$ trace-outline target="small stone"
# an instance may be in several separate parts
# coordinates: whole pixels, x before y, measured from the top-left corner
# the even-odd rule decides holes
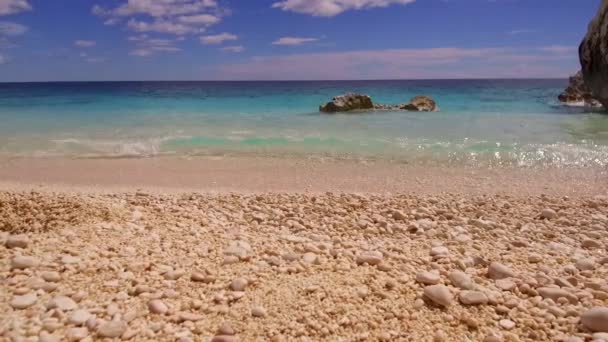
[[[230,288],[234,291],[244,291],[247,286],[248,286],[248,282],[247,279],[241,278],[236,278],[238,279],[234,279],[230,285]]]
[[[154,299],[148,302],[148,308],[151,313],[158,314],[166,314],[168,311],[168,307],[164,302],[159,299]]]
[[[26,248],[28,245],[30,241],[27,235],[23,234],[18,234],[16,235],[10,235],[5,242],[5,246],[10,249],[13,248]]]
[[[226,335],[231,336],[235,335],[235,331],[231,325],[227,322],[223,322],[218,329],[217,333],[219,334],[217,335]]]
[[[383,256],[381,252],[375,251],[367,251],[357,255],[356,260],[357,265],[368,264],[374,266],[372,265],[377,265],[381,263],[383,259]]]
[[[581,246],[584,248],[592,249],[593,248],[599,248],[603,247],[602,243],[600,241],[593,239],[586,239],[582,242]]]
[[[66,255],[62,257],[61,262],[64,264],[76,264],[80,262],[80,259],[76,257],[70,255]]]
[[[120,321],[111,321],[100,324],[97,328],[97,333],[102,337],[111,338],[115,338],[119,337],[127,330],[128,326],[126,322]]]
[[[38,265],[38,261],[35,257],[27,256],[15,256],[11,261],[11,269],[25,269],[34,267]]]
[[[259,306],[257,306],[252,308],[251,313],[253,317],[265,317],[266,315],[266,311],[263,307]]]
[[[438,247],[433,247],[430,252],[430,255],[434,257],[443,256],[447,256],[449,255],[449,251],[447,247],[443,246],[436,246]]]
[[[515,274],[511,269],[504,265],[497,262],[492,262],[488,268],[488,275],[490,278],[495,280],[507,278],[516,276],[515,275]]]
[[[193,272],[191,275],[191,280],[197,282],[199,282],[207,284],[215,282],[216,278],[212,276],[202,272]]]
[[[474,284],[471,278],[465,273],[461,271],[451,271],[448,276],[452,284],[457,287],[464,290],[468,290],[473,289],[474,285]]]
[[[502,342],[503,340],[499,337],[495,335],[487,335],[483,340],[483,342]]]
[[[500,279],[495,281],[496,286],[500,289],[504,291],[509,291],[514,290],[516,286],[517,286],[515,282],[508,278],[504,278],[506,279]]]
[[[543,259],[541,255],[535,253],[528,255],[528,262],[533,263],[538,263],[542,261]]]
[[[549,220],[553,219],[557,217],[557,213],[553,210],[548,208],[547,209],[543,209],[541,212],[541,218],[543,218]]]
[[[594,332],[608,332],[608,307],[596,307],[584,312],[581,316],[581,322],[584,327]]]
[[[429,285],[434,285],[439,284],[440,280],[441,280],[440,275],[438,272],[434,271],[425,271],[423,272],[419,272],[416,276],[416,281],[422,284]]]
[[[556,301],[560,298],[570,298],[571,296],[568,291],[565,290],[560,288],[550,287],[541,287],[543,288],[538,288],[537,290],[540,296],[546,299],[553,299],[551,300]]]
[[[66,332],[66,336],[69,341],[79,341],[84,339],[89,336],[89,332],[87,328],[68,328]]]
[[[436,304],[441,306],[446,307],[450,306],[453,300],[453,297],[450,291],[446,286],[442,285],[431,285],[433,286],[428,286],[424,288],[424,295],[429,299]]]
[[[590,258],[584,258],[576,261],[575,266],[578,270],[583,271],[590,270],[594,270],[595,268],[595,260]]]
[[[185,271],[181,270],[174,270],[167,272],[164,274],[164,278],[168,280],[176,280],[183,276],[185,273]]]
[[[394,210],[392,214],[393,219],[402,221],[407,220],[407,216],[401,211],[397,210]]]
[[[89,312],[83,309],[81,309],[73,312],[72,313],[69,317],[69,322],[72,324],[79,326],[85,324],[88,319],[92,316]]]
[[[317,255],[314,253],[305,253],[302,258],[305,263],[310,264],[314,264],[317,260]]]
[[[178,315],[178,317],[180,322],[189,321],[196,322],[194,321],[199,321],[205,318],[204,317],[204,316],[197,314],[189,312],[180,312]]]
[[[597,340],[604,342],[608,341],[608,333],[601,332],[597,332],[592,335],[592,337],[594,341]]]
[[[499,321],[499,325],[504,329],[506,330],[510,330],[514,328],[515,327],[515,323],[512,321],[508,319],[503,319]]]
[[[459,299],[462,304],[467,305],[480,305],[487,304],[488,302],[488,298],[483,292],[477,291],[461,291],[459,295]]]
[[[11,307],[15,309],[21,310],[29,307],[35,304],[37,300],[37,295],[34,293],[29,293],[29,294],[18,296],[14,296],[11,302],[10,303]]]
[[[78,306],[76,302],[70,298],[65,296],[57,296],[53,298],[52,298],[47,305],[47,309],[52,309],[56,308],[62,311],[68,311],[76,309]]]
[[[59,282],[61,279],[61,275],[57,272],[53,271],[49,271],[47,272],[43,272],[41,275],[42,279],[49,282]]]

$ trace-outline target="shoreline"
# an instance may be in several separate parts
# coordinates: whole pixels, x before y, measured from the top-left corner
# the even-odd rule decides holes
[[[191,191],[211,193],[318,193],[331,192],[385,194],[400,193],[426,195],[449,193],[477,195],[510,195],[515,196],[546,195],[583,197],[608,194],[608,169],[598,167],[572,168],[541,167],[537,168],[445,166],[407,164],[383,160],[368,161],[264,157],[173,157],[90,159],[52,158],[0,158],[0,190],[25,190],[29,189],[62,191],[121,192],[143,189],[156,192],[186,192]]]

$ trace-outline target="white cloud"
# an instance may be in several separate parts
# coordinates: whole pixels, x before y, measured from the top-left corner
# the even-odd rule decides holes
[[[413,2],[416,0],[284,0],[273,3],[272,7],[281,9],[287,11],[308,14],[315,16],[332,17],[340,14],[346,11],[382,7],[387,7],[396,4],[405,5]]]
[[[301,45],[305,43],[314,42],[318,41],[318,39],[316,38],[312,38],[292,37],[282,37],[272,42],[272,45],[277,45],[294,46]]]
[[[135,56],[143,57],[165,52],[169,53],[182,51],[182,49],[176,46],[174,40],[168,39],[152,38],[146,34],[140,34],[142,35],[127,37],[128,41],[133,42],[136,47],[128,54]]]
[[[113,9],[109,10],[97,5],[93,6],[93,13],[99,15],[125,16],[144,15],[148,15],[154,17],[165,17],[170,16],[191,14],[200,12],[206,10],[217,8],[219,4],[214,0],[128,0],[127,2]]]
[[[153,54],[153,51],[146,49],[134,49],[136,50],[132,50],[129,54],[135,56],[142,57],[149,56]]]
[[[211,25],[218,23],[221,19],[216,16],[208,14],[197,14],[199,15],[181,16],[178,18],[179,22],[186,24],[196,24],[208,26]]]
[[[507,33],[510,35],[519,35],[524,34],[535,33],[536,31],[537,30],[525,29],[515,29],[517,30],[512,30]]]
[[[220,44],[226,41],[233,41],[238,39],[238,36],[230,33],[220,33],[222,34],[204,36],[200,37],[201,44],[202,43],[206,45],[216,44]]]
[[[576,48],[565,46],[550,46],[531,48],[513,48],[509,47],[468,49],[447,47],[443,48],[414,49],[371,50],[319,53],[294,54],[258,57],[254,57],[245,62],[221,65],[205,72],[215,79],[232,80],[268,80],[371,79],[469,78],[534,78],[566,76],[572,66],[577,65]],[[556,52],[548,55],[547,50]]]
[[[0,22],[0,36],[16,36],[24,34],[29,29],[25,26],[20,24],[9,22]]]
[[[134,19],[132,19],[127,23],[127,27],[134,31],[139,32],[155,32],[169,34],[180,35],[192,33],[201,31],[201,29],[187,25],[182,24],[174,22],[162,20],[156,20],[150,23],[142,21],[138,21]]]
[[[216,0],[128,0],[117,7],[108,9],[99,5],[93,6],[92,13],[103,18],[105,25],[115,25],[125,21],[127,28],[136,32],[154,32],[179,35],[203,33],[207,27],[219,23],[228,11],[218,6]]]
[[[30,5],[28,0],[0,0],[0,15],[8,15],[30,10],[32,9],[31,5]]]
[[[237,53],[243,52],[245,49],[243,46],[239,45],[237,46],[227,46],[220,49],[223,51]]]
[[[92,47],[96,45],[96,43],[95,41],[83,40],[76,40],[74,43],[75,46],[85,48]]]

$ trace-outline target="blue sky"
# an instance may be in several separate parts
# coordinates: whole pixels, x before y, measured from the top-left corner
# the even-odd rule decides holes
[[[565,77],[578,69],[577,47],[601,0],[0,0],[0,81],[107,80],[193,80],[372,79]]]

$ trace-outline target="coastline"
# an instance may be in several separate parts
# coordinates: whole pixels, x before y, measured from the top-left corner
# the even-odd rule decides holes
[[[45,189],[102,192],[121,192],[145,189],[158,192],[255,193],[320,193],[329,192],[384,194],[396,194],[400,193],[426,195],[445,193],[484,195],[536,196],[542,195],[585,197],[608,194],[608,169],[597,167],[539,167],[535,168],[446,166],[409,164],[385,160],[366,160],[310,159],[287,157],[172,157],[93,159],[53,158],[0,158],[0,189],[9,190]]]

